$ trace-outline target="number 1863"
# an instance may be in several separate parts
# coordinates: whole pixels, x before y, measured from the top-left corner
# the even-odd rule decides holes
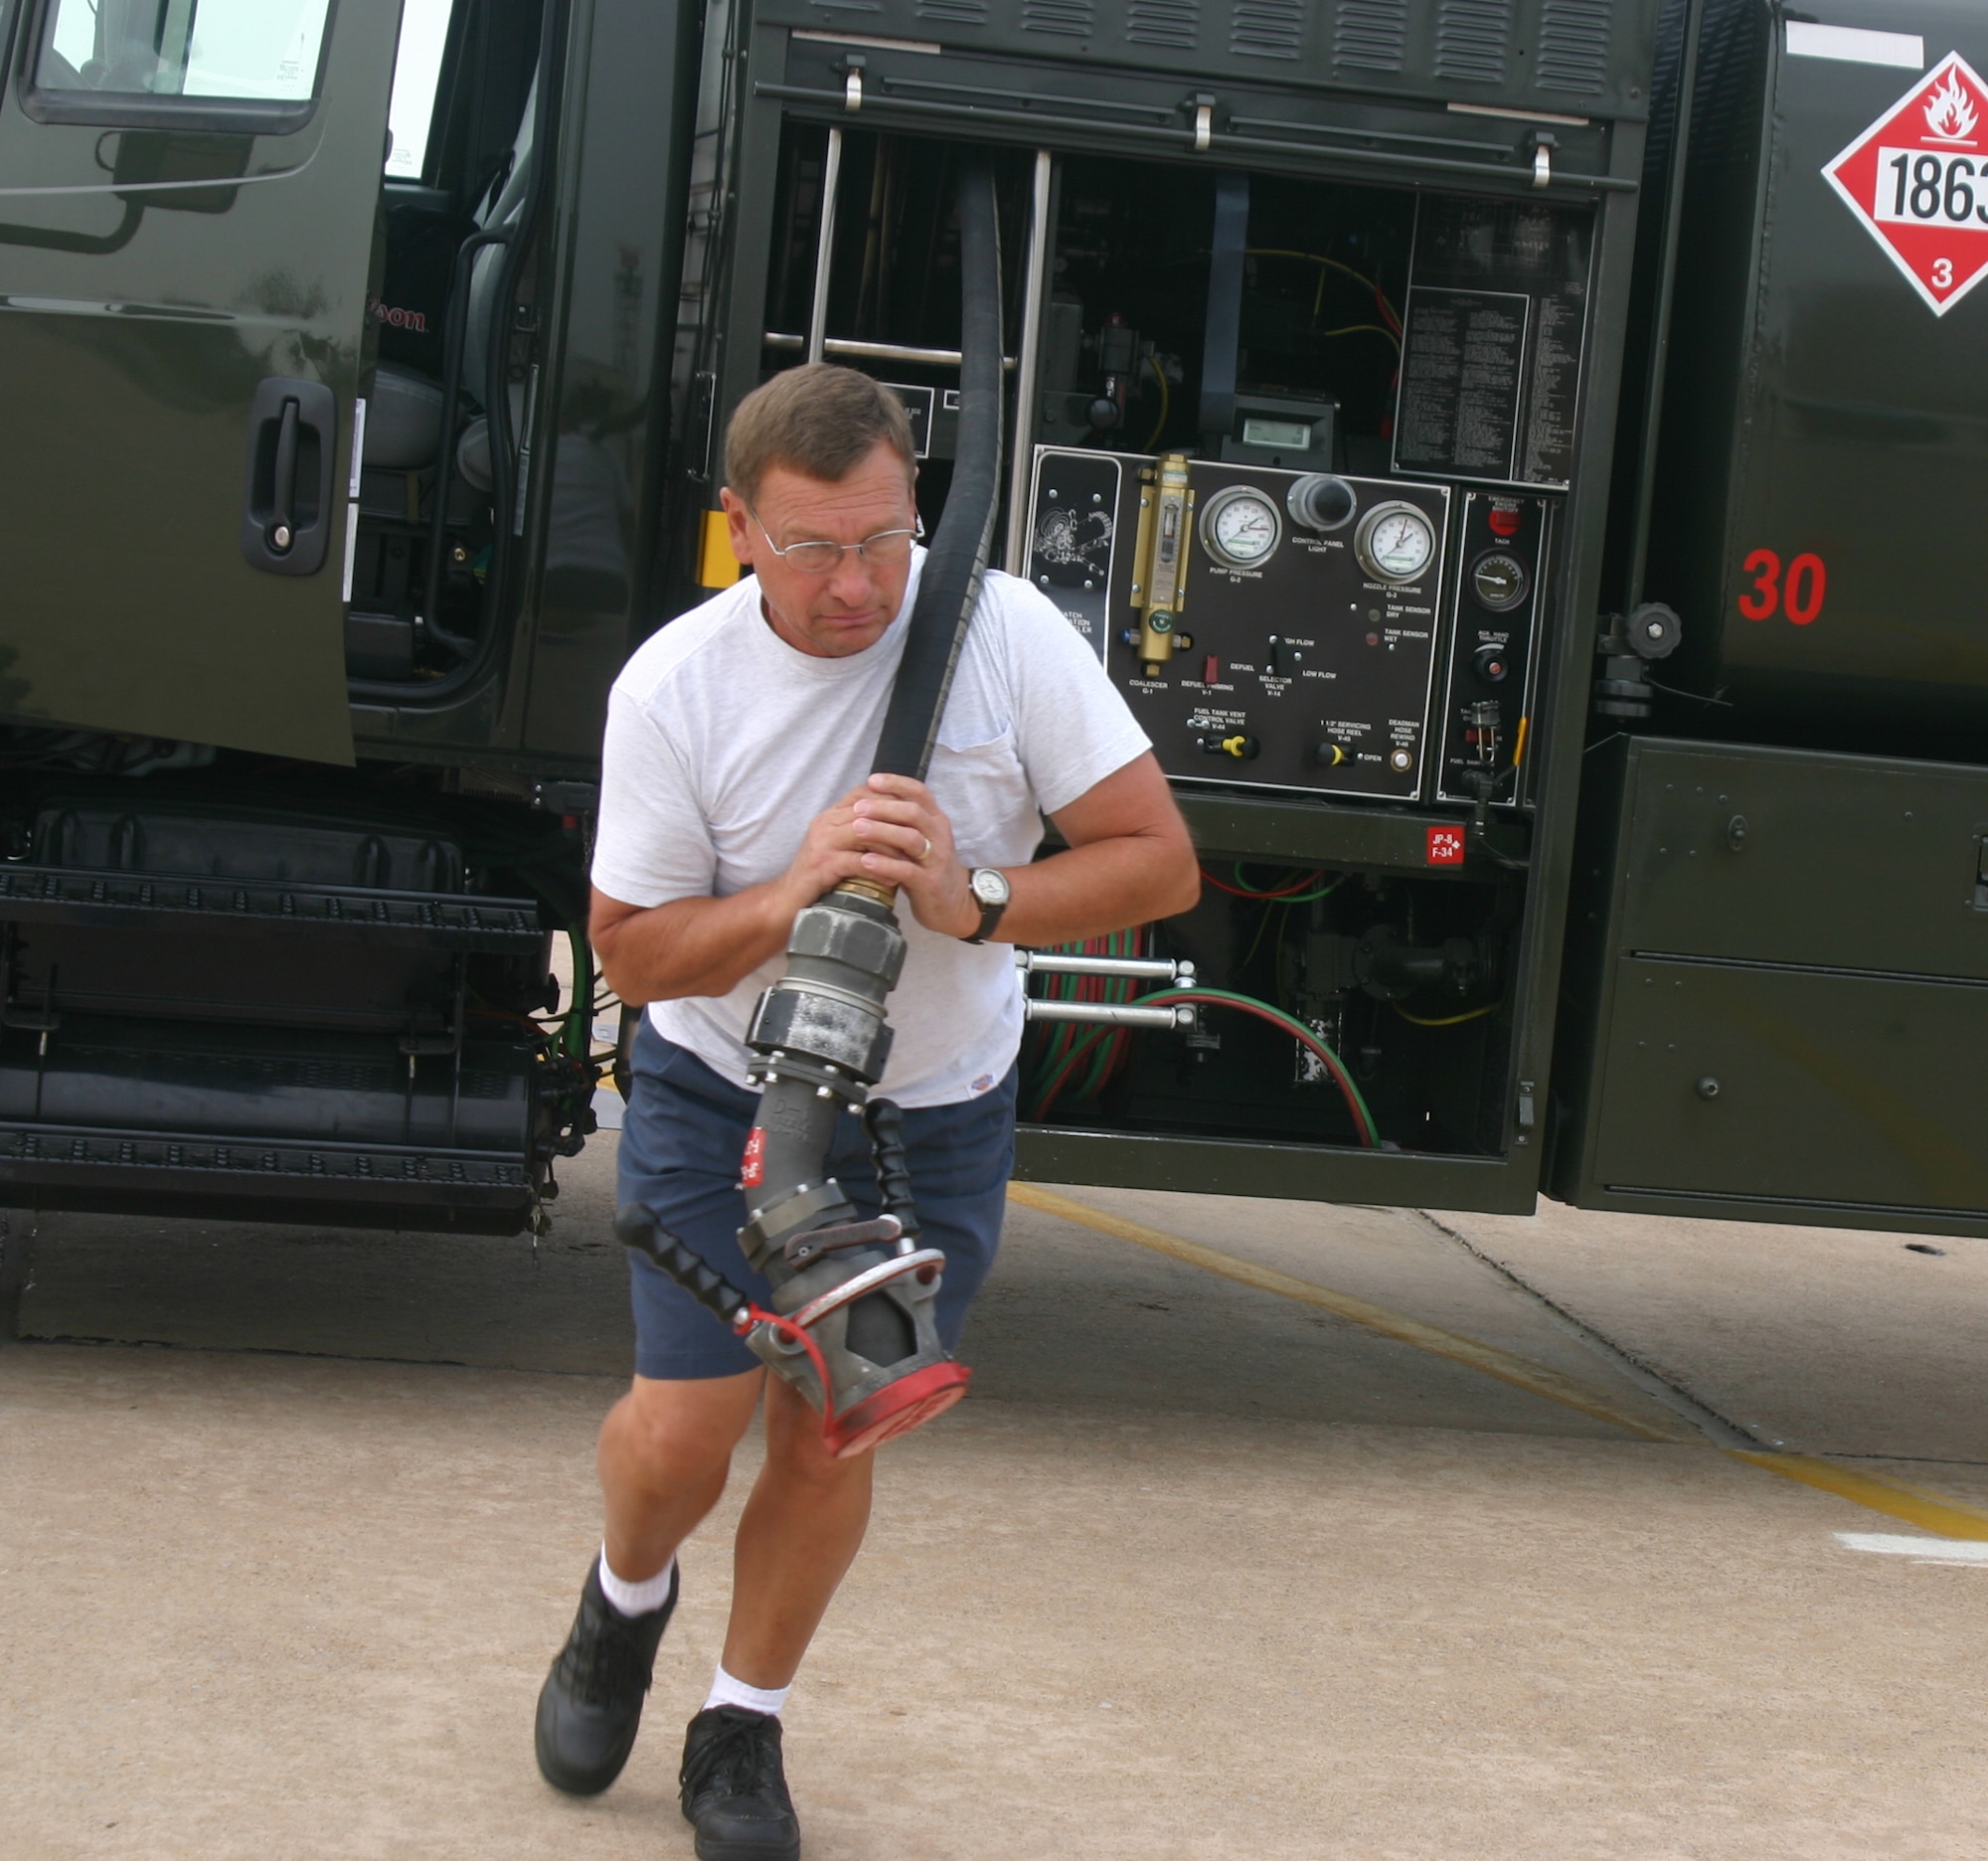
[[[1878,220],[1896,223],[1988,227],[1988,157],[1977,159],[1964,154],[1881,148],[1875,213]]]

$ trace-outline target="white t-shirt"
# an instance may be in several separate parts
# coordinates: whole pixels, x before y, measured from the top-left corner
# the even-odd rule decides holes
[[[765,619],[750,576],[652,635],[628,661],[610,693],[593,884],[610,898],[644,908],[693,897],[725,897],[776,878],[791,864],[811,820],[867,777],[898,668],[925,554],[917,551],[900,616],[873,647],[842,658],[811,657],[785,644]],[[956,670],[926,781],[952,823],[959,857],[968,866],[1026,866],[1043,838],[1043,822],[1151,746],[1089,647],[1050,601],[1023,581],[990,571]],[[909,947],[903,978],[887,1003],[895,1040],[880,1090],[909,1107],[960,1102],[1000,1083],[1019,1048],[1022,997],[1009,944],[974,945],[928,930],[900,909]],[[724,995],[652,1003],[653,1025],[737,1085],[746,1086],[745,1035],[760,993],[784,971],[778,954]]]

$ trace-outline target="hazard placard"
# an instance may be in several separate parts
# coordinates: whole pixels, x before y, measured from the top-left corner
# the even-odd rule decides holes
[[[1950,53],[1891,108],[1821,170],[1825,178],[1878,241],[1936,315],[1944,315],[1988,273],[1988,86],[1957,53]]]

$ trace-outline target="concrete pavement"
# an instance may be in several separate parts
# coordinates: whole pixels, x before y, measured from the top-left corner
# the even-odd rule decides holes
[[[888,1452],[876,1526],[789,1707],[790,1768],[812,1861],[991,1861],[1013,1857],[1968,1857],[1988,1854],[1983,1613],[1988,1569],[1905,1520],[1767,1473],[1707,1443],[1637,1359],[1710,1408],[1817,1454],[1988,1507],[1988,1441],[1978,1372],[1988,1247],[1909,1254],[1903,1239],[1548,1213],[1538,1224],[1072,1189],[1081,1206],[1394,1313],[1401,1336],[1024,1206],[964,1351],[979,1373],[970,1403]],[[620,1785],[590,1804],[558,1798],[531,1767],[529,1712],[596,1536],[589,1443],[626,1357],[620,1263],[604,1232],[611,1139],[580,1159],[546,1244],[48,1220],[23,1327],[47,1340],[0,1353],[0,1856],[688,1856],[672,1793],[678,1742],[722,1637],[728,1529],[750,1467],[686,1554],[686,1600],[661,1660],[649,1727]],[[1404,1339],[1441,1332],[1540,1372],[1532,1387]],[[1925,1557],[1861,1554],[1838,1533],[1924,1538]],[[1591,1391],[1594,1413],[1540,1391]]]

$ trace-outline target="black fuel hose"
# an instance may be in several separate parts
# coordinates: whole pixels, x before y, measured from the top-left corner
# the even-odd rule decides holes
[[[963,161],[957,186],[962,277],[962,356],[954,470],[944,510],[924,563],[904,653],[873,763],[873,772],[925,776],[951,681],[978,598],[991,546],[1000,489],[1003,355],[1001,258],[995,181],[986,157],[972,156]]]

